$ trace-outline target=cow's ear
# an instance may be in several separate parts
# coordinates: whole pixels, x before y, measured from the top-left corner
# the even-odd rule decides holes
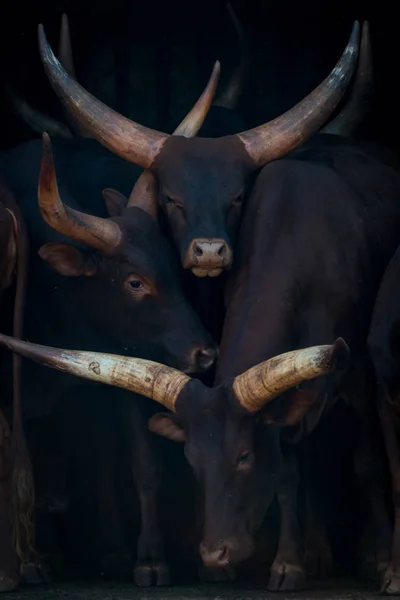
[[[110,217],[116,217],[121,216],[127,205],[128,199],[121,193],[114,189],[110,188],[105,188],[102,192],[103,197]]]
[[[184,429],[176,416],[172,413],[157,413],[149,419],[148,426],[149,430],[156,434],[163,436],[175,442],[184,442],[186,438]]]
[[[290,426],[298,424],[312,407],[318,397],[317,391],[304,389],[305,390],[295,390],[284,395],[284,397],[278,398],[268,404],[261,414],[262,421],[266,424],[272,424],[284,426]]]
[[[51,265],[56,271],[65,276],[93,276],[96,272],[96,266],[90,254],[86,253],[71,245],[65,244],[50,243],[41,247],[38,253],[40,257]]]

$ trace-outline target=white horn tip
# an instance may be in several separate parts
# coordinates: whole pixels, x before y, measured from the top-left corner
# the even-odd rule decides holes
[[[350,351],[349,347],[343,338],[339,337],[333,344],[329,353],[329,360],[332,366],[332,370],[341,370],[346,368],[348,364],[350,356]]]

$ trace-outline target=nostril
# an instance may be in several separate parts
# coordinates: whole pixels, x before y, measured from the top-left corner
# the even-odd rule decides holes
[[[205,370],[211,367],[216,359],[216,350],[213,348],[203,348],[197,350],[195,354],[195,359],[197,364],[200,369]]]
[[[218,256],[223,257],[227,256],[226,255],[226,246],[225,244],[221,244],[220,248],[218,250]]]
[[[194,244],[193,249],[195,255],[198,256],[198,257],[203,255],[203,251],[201,247],[197,244]]]

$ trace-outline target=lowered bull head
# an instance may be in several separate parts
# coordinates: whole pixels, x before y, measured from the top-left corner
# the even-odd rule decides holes
[[[250,555],[253,549],[252,534],[258,524],[254,520],[254,506],[257,502],[258,482],[265,482],[271,486],[266,474],[259,471],[263,468],[262,461],[256,459],[257,453],[265,452],[270,461],[274,461],[279,440],[279,429],[276,425],[293,425],[300,421],[317,398],[317,394],[307,393],[303,396],[297,391],[285,398],[284,392],[307,381],[342,369],[347,362],[349,349],[341,338],[332,345],[311,347],[276,356],[253,367],[244,373],[213,388],[209,388],[179,371],[150,361],[101,353],[54,349],[14,339],[0,334],[0,344],[42,364],[91,380],[120,387],[146,396],[160,403],[173,412],[154,415],[149,422],[150,429],[175,441],[185,442],[185,453],[204,491],[206,519],[207,524],[200,550],[206,566],[223,567],[242,561]],[[273,435],[264,436],[268,443],[259,449],[254,446],[255,433],[264,423],[274,424]],[[235,514],[240,516],[234,530]],[[272,474],[275,465],[271,464],[268,475]]]
[[[48,43],[42,25],[39,26],[39,42],[41,57],[51,84],[73,118],[110,150],[129,161],[151,170],[157,179],[159,188],[158,201],[167,217],[173,238],[180,252],[182,265],[198,276],[216,276],[233,264],[232,246],[239,219],[248,176],[267,163],[283,156],[301,144],[318,130],[328,119],[340,101],[352,76],[357,61],[359,26],[356,22],[344,53],[330,74],[313,92],[285,114],[264,125],[239,134],[216,139],[198,138],[188,139],[181,136],[171,136],[142,126],[120,115],[96,99],[68,75],[54,55]],[[154,212],[155,207],[147,209]]]
[[[59,193],[49,137],[43,134],[43,151],[38,193],[40,211],[47,224],[61,234],[94,250],[82,250],[75,245],[55,243],[47,244],[40,249],[39,255],[63,276],[80,277],[83,305],[90,304],[90,315],[92,319],[97,319],[114,340],[129,346],[132,340],[146,348],[150,345],[162,354],[162,360],[189,373],[202,372],[211,367],[216,357],[216,350],[210,338],[202,328],[196,315],[188,305],[181,289],[173,255],[167,241],[161,234],[155,219],[133,203],[138,196],[132,193],[132,202],[119,208],[117,216],[105,219],[84,213],[69,207],[62,202]],[[214,96],[219,74],[219,65],[217,62],[205,91],[178,129],[186,135],[195,135],[202,123]],[[138,183],[141,193],[152,194],[152,174],[144,173]],[[104,306],[112,306],[113,310],[104,315]],[[93,294],[102,300],[89,303],[89,297],[94,300]]]

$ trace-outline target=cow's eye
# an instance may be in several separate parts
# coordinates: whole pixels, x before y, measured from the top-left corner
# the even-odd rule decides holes
[[[173,207],[182,211],[183,211],[183,206],[176,200],[168,196],[166,196],[166,201],[169,206]]]
[[[145,283],[141,279],[140,280],[136,274],[133,274],[127,278],[125,282],[125,286],[128,291],[135,296],[144,294],[150,291],[149,290]]]
[[[244,195],[240,194],[232,201],[233,206],[240,206],[242,204],[243,200],[243,196]]]
[[[248,451],[243,451],[239,456],[237,460],[237,469],[240,470],[245,470],[250,469],[254,461],[254,455],[252,452]]]
[[[130,280],[129,282],[130,286],[134,289],[138,289],[142,287],[142,283],[138,280]]]
[[[250,452],[243,452],[239,457],[238,459],[238,463],[243,463],[248,462],[250,456]]]

